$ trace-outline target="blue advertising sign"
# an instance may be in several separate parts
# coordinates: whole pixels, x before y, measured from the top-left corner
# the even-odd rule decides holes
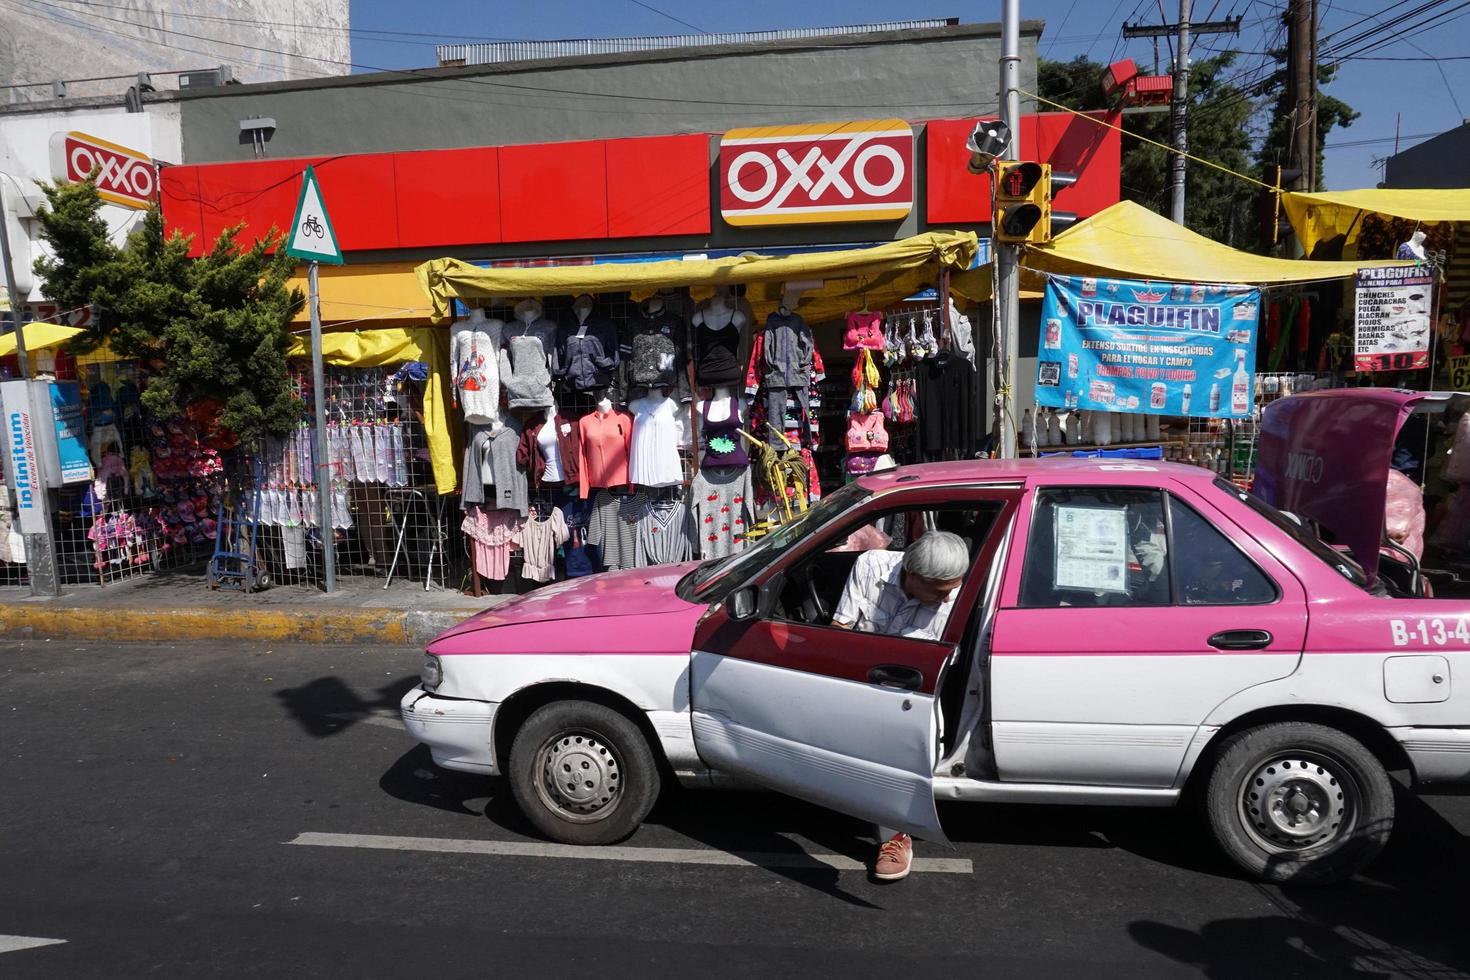
[[[1189,284],[1052,275],[1048,280],[1044,296],[1036,389],[1037,403],[1046,407],[1137,412],[1163,415],[1244,418],[1253,414],[1255,353],[1260,297],[1257,288],[1236,285]]]
[[[93,471],[86,446],[80,387],[77,382],[55,382],[50,385],[50,394],[60,480],[63,485],[93,480]]]

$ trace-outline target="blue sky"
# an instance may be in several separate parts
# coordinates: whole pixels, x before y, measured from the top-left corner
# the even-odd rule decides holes
[[[929,0],[903,4],[873,0],[824,0],[820,4],[750,0],[738,4],[651,0],[645,5],[632,0],[417,0],[352,0],[353,62],[393,69],[434,64],[434,43],[471,39],[534,39],[753,30],[842,24],[925,17],[957,17],[968,23],[999,19],[1000,0]],[[1408,60],[1353,60],[1345,62],[1329,91],[1363,113],[1351,128],[1335,131],[1328,139],[1325,167],[1328,188],[1372,187],[1382,176],[1374,161],[1393,152],[1396,122],[1404,148],[1459,124],[1470,109],[1470,60],[1433,62],[1428,57],[1470,55],[1470,8],[1448,1],[1408,23],[1410,27],[1436,14],[1443,15],[1421,32],[1403,30],[1365,55]],[[1022,17],[1046,20],[1042,55],[1063,60],[1084,53],[1099,61],[1131,56],[1144,66],[1152,64],[1152,45],[1146,40],[1123,41],[1118,26],[1124,21],[1160,23],[1160,0],[1022,0]],[[1222,19],[1235,13],[1245,17],[1241,36],[1202,37],[1194,50],[1229,47],[1243,51],[1233,70],[1247,79],[1259,77],[1266,47],[1278,44],[1283,0],[1194,0],[1196,19]],[[1351,0],[1347,8],[1334,0],[1320,0],[1322,51],[1373,25],[1370,14],[1384,20],[1420,7],[1423,0]],[[1172,21],[1178,0],[1163,0]]]

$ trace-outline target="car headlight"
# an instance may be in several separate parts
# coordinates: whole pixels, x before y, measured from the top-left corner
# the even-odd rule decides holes
[[[431,654],[425,654],[421,670],[421,686],[426,690],[435,690],[442,681],[443,677],[442,665],[438,656]]]

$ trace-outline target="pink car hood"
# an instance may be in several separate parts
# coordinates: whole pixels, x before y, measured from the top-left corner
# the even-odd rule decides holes
[[[698,564],[693,562],[600,574],[552,584],[474,616],[436,637],[428,647],[435,654],[475,654],[509,652],[549,652],[559,649],[580,652],[664,651],[663,647],[681,646],[686,654],[694,623],[707,607],[682,600],[673,591],[678,581]],[[590,630],[584,620],[611,617],[624,618],[641,617],[643,621],[607,631]],[[503,627],[518,627],[512,631],[500,632]]]

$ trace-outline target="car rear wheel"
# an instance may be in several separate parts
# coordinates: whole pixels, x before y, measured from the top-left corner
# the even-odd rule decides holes
[[[1357,740],[1336,729],[1310,723],[1286,722],[1262,725],[1230,736],[1222,745],[1209,778],[1205,797],[1206,814],[1213,836],[1228,858],[1244,871],[1266,882],[1299,884],[1328,883],[1346,879],[1367,865],[1382,849],[1391,834],[1394,816],[1393,788],[1381,762]]]
[[[644,735],[632,720],[612,708],[586,701],[558,701],[535,710],[515,735],[510,753],[510,784],[519,808],[539,831],[555,841],[581,845],[612,844],[631,835],[643,821],[659,794],[660,778],[655,758]]]

